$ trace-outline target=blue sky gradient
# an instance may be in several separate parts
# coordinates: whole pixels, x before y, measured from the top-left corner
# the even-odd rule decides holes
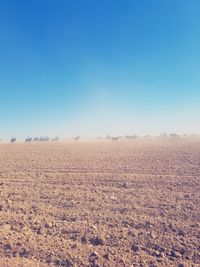
[[[77,134],[90,136],[111,134],[115,135],[136,133],[141,134],[158,134],[162,132],[178,132],[183,133],[200,132],[200,15],[200,2],[196,0],[187,1],[175,0],[162,1],[158,0],[151,1],[147,0],[138,1],[80,0],[67,1],[37,0],[2,0],[0,4],[0,138],[7,138],[15,134],[18,138],[39,135],[59,135],[64,137]]]

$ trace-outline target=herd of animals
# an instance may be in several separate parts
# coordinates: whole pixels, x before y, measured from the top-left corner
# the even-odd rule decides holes
[[[26,143],[33,142],[44,142],[55,141],[59,141],[59,137],[57,137],[57,136],[51,139],[49,137],[45,136],[43,137],[34,137],[36,138],[27,137],[25,140]],[[120,136],[116,137],[108,136],[104,139],[109,139],[113,141],[116,141],[120,139],[121,138]],[[128,136],[128,135],[124,137],[127,139],[136,139],[137,137],[137,135]],[[80,136],[75,136],[74,139],[74,141],[78,141],[80,140]],[[16,138],[12,137],[10,141],[12,142],[10,143],[14,143],[16,142]]]
[[[51,142],[59,141],[59,137],[56,136],[56,137],[50,139],[48,136],[43,136],[39,137],[34,137],[36,138],[27,137],[25,140],[26,143],[33,142],[46,142],[53,141]],[[114,137],[109,135],[104,138],[103,139],[114,141],[117,141],[121,139],[135,139],[139,137],[136,135],[127,135],[123,137],[124,136],[120,136]],[[179,135],[175,134],[171,134],[167,135],[165,132],[165,134],[161,134],[160,137],[165,138],[169,137],[174,138],[180,137]],[[76,142],[80,140],[80,136],[76,136],[73,138],[75,142]],[[10,141],[11,143],[15,143],[16,142],[16,138],[12,137]],[[146,137],[150,137],[148,134],[147,136],[143,136]],[[98,139],[102,139],[101,137],[96,138]]]
[[[57,137],[57,136],[51,139],[47,136],[42,136],[40,137],[34,137],[36,138],[27,137],[25,140],[26,143],[33,142],[47,142],[52,141],[56,142],[54,141],[59,141],[59,137]],[[15,143],[17,139],[13,137],[12,137],[10,141],[11,143]],[[76,141],[79,141],[80,137],[81,136],[77,136],[73,139]]]

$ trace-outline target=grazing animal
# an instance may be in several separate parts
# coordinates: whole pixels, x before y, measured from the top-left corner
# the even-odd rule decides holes
[[[57,136],[53,138],[52,137],[51,141],[59,141],[59,137]]]
[[[181,137],[175,133],[174,133],[170,134],[171,139],[172,138],[174,138]]]
[[[44,137],[40,137],[39,139],[40,143],[41,141],[44,142],[48,142],[49,141],[49,137],[45,136]]]
[[[80,140],[80,136],[76,136],[74,139],[75,141],[79,141]]]
[[[36,137],[34,138],[34,142],[36,142],[40,140],[38,139],[40,138]]]
[[[111,140],[114,141],[118,141],[119,139],[119,137],[111,137]]]
[[[16,142],[16,138],[14,138],[12,137],[10,141],[12,142],[10,143],[15,143]]]
[[[44,141],[47,142],[51,139],[48,137],[44,137]]]
[[[32,138],[28,137],[25,139],[25,142],[32,142],[34,140]]]
[[[135,135],[127,135],[126,134],[125,139],[135,139],[139,136]]]

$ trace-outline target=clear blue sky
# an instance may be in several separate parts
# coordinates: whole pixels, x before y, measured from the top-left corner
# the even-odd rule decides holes
[[[68,136],[76,134],[87,135],[126,134],[137,133],[141,134],[167,132],[200,132],[200,1],[169,0],[165,1],[157,0],[125,0],[53,0],[1,0],[0,5],[0,137],[5,138],[15,135],[20,138],[30,135],[55,135]]]

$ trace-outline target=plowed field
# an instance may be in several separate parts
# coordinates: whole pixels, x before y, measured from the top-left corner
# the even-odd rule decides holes
[[[117,141],[57,143],[0,144],[0,256],[2,260],[2,266],[83,266],[98,267],[165,266],[200,266],[200,140],[176,138],[178,139]]]

